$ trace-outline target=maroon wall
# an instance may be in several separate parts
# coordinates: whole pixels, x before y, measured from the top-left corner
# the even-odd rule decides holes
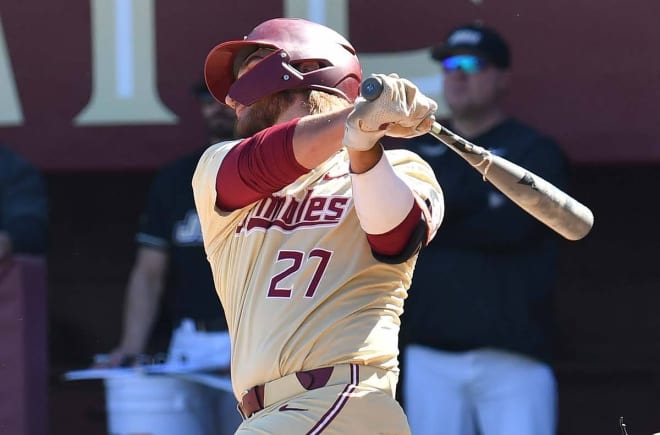
[[[660,43],[660,26],[656,26],[660,3],[655,0],[637,0],[634,7],[624,8],[615,0],[557,0],[550,2],[532,2],[521,0],[427,2],[420,0],[406,0],[404,10],[398,0],[350,2],[348,32],[359,53],[388,52],[424,48],[438,41],[453,25],[477,18],[500,29],[511,42],[514,55],[514,89],[509,102],[514,111],[558,138],[575,163],[616,163],[660,160],[660,128],[653,109],[660,96],[660,58],[655,54]],[[24,124],[0,128],[0,138],[47,170],[152,168],[203,143],[200,120],[188,87],[201,73],[203,61],[209,49],[222,40],[240,38],[259,21],[284,13],[281,2],[232,2],[230,9],[221,1],[201,0],[185,7],[175,0],[159,0],[155,5],[157,91],[164,104],[180,118],[177,125],[153,125],[75,126],[72,121],[90,100],[92,59],[90,0],[70,0],[64,8],[60,2],[33,0],[18,2],[3,0],[1,17],[16,84],[24,113]]]

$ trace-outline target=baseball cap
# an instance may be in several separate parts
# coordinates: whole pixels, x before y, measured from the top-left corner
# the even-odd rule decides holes
[[[507,42],[494,29],[478,24],[468,24],[453,29],[447,36],[444,42],[431,48],[431,58],[441,61],[456,54],[463,53],[475,54],[483,57],[497,67],[505,69],[509,67],[511,63],[511,58],[509,48]]]

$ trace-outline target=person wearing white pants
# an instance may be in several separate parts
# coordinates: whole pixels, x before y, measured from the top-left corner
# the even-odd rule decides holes
[[[402,373],[402,401],[414,435],[554,435],[557,427],[557,388],[551,365],[553,358],[553,295],[558,274],[559,237],[474,173],[474,168],[433,139],[422,136],[408,141],[406,147],[422,156],[431,165],[443,190],[446,211],[444,220],[434,239],[419,255],[401,323]],[[451,114],[438,122],[470,141],[528,169],[563,190],[568,186],[568,165],[560,146],[551,138],[509,114],[503,103],[512,81],[509,45],[498,32],[480,23],[471,23],[453,28],[441,44],[431,48],[431,57],[439,62],[442,72],[443,93]]]
[[[108,434],[147,433],[157,435],[227,435],[234,433],[242,420],[236,408],[236,400],[232,392],[229,371],[231,347],[228,331],[203,330],[193,319],[184,318],[172,334],[166,360],[162,363],[137,366],[134,375],[120,374],[105,378],[107,421]]]
[[[462,352],[447,352],[413,344],[405,349],[406,380],[403,391],[412,434],[473,435],[554,435],[556,428],[557,395],[555,378],[550,367],[536,360],[508,352],[487,348]]]

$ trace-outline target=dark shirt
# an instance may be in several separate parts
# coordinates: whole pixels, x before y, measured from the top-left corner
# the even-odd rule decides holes
[[[195,207],[191,183],[193,173],[203,149],[176,161],[162,169],[156,177],[151,187],[147,203],[141,217],[136,241],[142,245],[167,250],[169,257],[169,272],[166,298],[172,319],[176,324],[184,317],[213,322],[214,329],[227,329],[220,301],[216,293],[209,264],[204,251],[201,230]]]
[[[498,191],[462,158],[430,136],[424,136],[408,141],[408,146],[431,164],[443,190],[445,198],[445,218],[433,242],[420,253],[402,322],[402,341],[421,344],[448,351],[461,351],[485,347],[492,347],[518,352],[543,360],[551,358],[552,296],[557,270],[559,236],[529,215]],[[516,120],[508,119],[482,135],[468,140],[524,167],[562,189],[566,188],[567,178],[565,157],[555,142]],[[450,129],[450,123],[443,123]]]
[[[25,160],[8,149],[0,145],[0,230],[8,232],[12,245],[13,253],[34,254],[44,254],[47,247],[47,226],[48,222],[46,193],[43,178],[36,168]]]

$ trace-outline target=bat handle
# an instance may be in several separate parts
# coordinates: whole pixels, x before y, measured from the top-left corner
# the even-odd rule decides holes
[[[383,85],[380,79],[374,77],[370,77],[363,81],[361,85],[361,94],[367,101],[372,101],[378,98],[381,93],[383,89]]]

